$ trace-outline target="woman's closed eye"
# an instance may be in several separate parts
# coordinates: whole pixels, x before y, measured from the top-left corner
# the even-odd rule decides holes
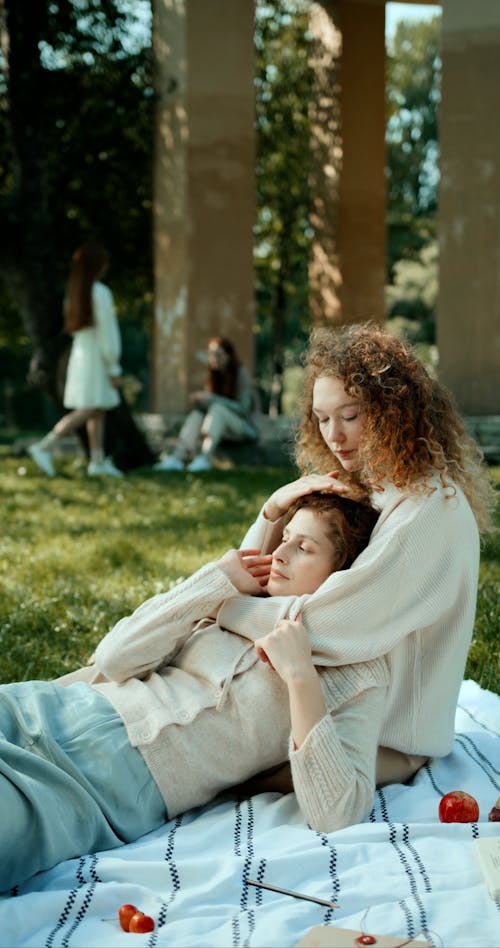
[[[308,554],[312,554],[317,552],[315,547],[310,543],[306,541],[299,541],[296,545],[297,550],[302,553]]]
[[[313,551],[310,545],[303,541],[299,541],[294,544],[292,544],[295,548],[301,552],[308,553],[314,552]],[[290,544],[290,538],[284,534],[281,539],[280,546],[284,544]]]

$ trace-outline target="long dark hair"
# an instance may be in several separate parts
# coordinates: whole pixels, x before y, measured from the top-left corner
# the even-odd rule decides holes
[[[212,337],[209,341],[208,346],[217,346],[224,350],[230,359],[223,370],[213,369],[209,367],[206,385],[206,388],[210,393],[223,396],[231,399],[235,399],[237,395],[237,389],[238,371],[241,364],[233,344],[227,337]]]
[[[96,279],[103,273],[109,262],[108,252],[100,245],[96,243],[86,243],[75,251],[72,258],[72,267],[67,286],[64,308],[64,324],[66,332],[71,333],[94,324],[92,305],[92,286]]]

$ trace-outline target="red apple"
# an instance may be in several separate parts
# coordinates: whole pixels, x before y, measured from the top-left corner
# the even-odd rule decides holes
[[[154,928],[154,920],[149,916],[139,911],[138,911],[131,918],[128,931],[132,933],[146,933],[152,931]]]
[[[491,809],[488,815],[488,821],[496,822],[500,822],[500,796],[496,801],[496,802]]]
[[[137,907],[130,903],[126,903],[121,905],[118,911],[118,916],[121,928],[128,933],[129,930],[129,926],[131,918],[135,915],[138,911]]]
[[[440,800],[438,812],[439,818],[441,822],[449,823],[454,822],[465,823],[476,822],[479,818],[479,806],[475,798],[464,791],[456,790],[445,794]]]

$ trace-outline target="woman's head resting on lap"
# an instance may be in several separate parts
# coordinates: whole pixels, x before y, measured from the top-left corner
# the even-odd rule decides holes
[[[290,510],[281,543],[274,552],[267,592],[271,596],[311,594],[328,578],[332,572],[347,568],[367,545],[379,513],[367,503],[361,503],[327,492],[304,495]]]
[[[450,480],[462,487],[481,527],[487,526],[492,493],[482,465],[482,456],[477,444],[468,434],[450,392],[431,375],[409,345],[372,322],[329,329],[313,329],[305,359],[306,369],[302,405],[302,419],[297,441],[296,460],[302,472],[337,473],[344,483],[372,491],[389,481],[402,490],[429,490],[429,480],[438,474],[444,486],[450,486]]]

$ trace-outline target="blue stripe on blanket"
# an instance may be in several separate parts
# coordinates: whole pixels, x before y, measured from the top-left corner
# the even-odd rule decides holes
[[[410,829],[409,824],[403,824],[403,841],[412,855],[418,868],[424,883],[425,892],[431,892],[432,888],[430,880],[421,858],[414,845],[409,841]]]
[[[408,938],[414,938],[421,932],[430,939],[425,908],[418,890],[417,879],[405,852],[401,846],[402,842],[410,854],[414,858],[424,882],[425,891],[431,891],[430,881],[421,858],[417,853],[415,847],[409,844],[409,829],[407,824],[395,824],[390,821],[387,801],[384,793],[381,789],[377,791],[384,822],[388,823],[389,840],[397,855],[410,887],[411,896],[416,904],[420,922],[419,926],[414,920],[406,900],[398,902],[405,916]],[[401,842],[398,839],[398,832],[402,837]]]
[[[82,904],[79,909],[72,924],[66,932],[61,943],[61,948],[67,948],[71,937],[84,919],[90,907],[97,886],[97,882],[93,882],[88,886],[84,896]]]
[[[233,946],[239,946],[241,942],[241,927],[242,917],[246,919],[249,932],[247,939],[250,937],[255,927],[255,915],[254,910],[248,908],[249,894],[249,887],[246,881],[250,875],[252,862],[254,855],[254,814],[253,799],[249,798],[243,802],[247,817],[246,850],[246,855],[243,863],[240,900],[240,907],[241,911],[234,914],[231,921]],[[241,856],[243,811],[241,802],[236,801],[235,808],[234,851],[236,856]]]
[[[428,762],[422,769],[426,772],[429,778],[431,784],[433,788],[439,797],[443,796],[445,791],[438,786],[432,772],[432,768],[430,763]]]
[[[340,881],[337,870],[338,862],[337,850],[328,835],[317,833],[321,840],[321,845],[329,849],[329,872],[332,884],[331,895],[330,901],[337,903],[339,901],[340,887]],[[334,909],[327,907],[324,917],[323,924],[329,924],[332,918]]]
[[[172,882],[172,889],[167,900],[162,900],[158,911],[156,925],[148,941],[148,946],[153,946],[157,944],[159,931],[166,923],[169,908],[174,901],[181,889],[180,876],[174,856],[175,847],[179,831],[183,822],[184,815],[182,814],[177,817],[168,834],[164,860],[167,864]]]
[[[46,948],[52,948],[53,943],[57,934],[66,923],[69,917],[74,904],[78,895],[78,889],[74,888],[69,891],[65,905],[58,919],[56,924],[50,933],[45,943]],[[85,857],[83,857],[79,860],[76,874],[78,880],[78,874],[85,861]]]
[[[487,725],[482,721],[477,718],[470,710],[470,709],[459,703],[458,702],[457,708],[465,714],[476,724],[482,729],[496,736],[500,736],[499,731],[494,729]]]
[[[456,741],[462,746],[464,750],[475,763],[480,767],[496,789],[500,791],[500,784],[490,775],[489,770],[493,771],[494,774],[499,775],[500,771],[494,767],[493,763],[483,754],[469,734],[465,733],[456,737]],[[476,756],[472,754],[471,749],[473,749]],[[465,747],[467,741],[470,747]]]

